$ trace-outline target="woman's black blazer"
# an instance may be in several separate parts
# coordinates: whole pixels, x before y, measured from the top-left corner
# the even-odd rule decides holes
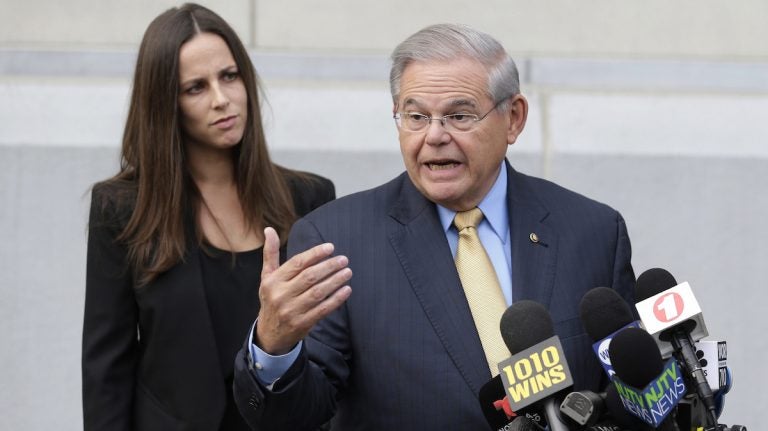
[[[113,185],[101,183],[93,187],[89,226],[82,356],[82,387],[85,430],[165,430],[217,430],[225,408],[227,387],[222,373],[206,300],[197,245],[190,246],[184,260],[146,286],[137,289],[126,263],[126,247],[115,240],[130,216],[130,209],[119,209],[115,203],[115,194],[121,192]],[[328,180],[308,173],[309,181],[286,174],[298,215],[302,216],[335,197],[334,185]]]

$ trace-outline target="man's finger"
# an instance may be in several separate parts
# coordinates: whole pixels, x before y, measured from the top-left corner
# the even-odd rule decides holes
[[[306,269],[328,258],[334,252],[334,246],[330,243],[323,243],[296,255],[291,258],[280,267],[280,278],[287,280],[292,279]]]
[[[309,322],[311,322],[310,330],[316,323],[330,314],[341,306],[351,296],[352,290],[349,285],[345,285],[333,291],[333,292],[323,300],[307,311],[302,316]]]
[[[306,309],[299,311],[305,312],[321,303],[339,289],[349,282],[352,277],[352,273],[351,269],[347,267],[347,259],[344,255],[336,258],[335,268],[322,280],[312,284],[300,295],[300,299]],[[322,263],[325,265],[328,261]]]

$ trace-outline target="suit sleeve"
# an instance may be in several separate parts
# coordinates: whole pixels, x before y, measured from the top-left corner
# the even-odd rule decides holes
[[[635,302],[634,297],[635,275],[631,263],[631,246],[626,225],[624,220],[621,215],[617,212],[617,239],[614,264],[613,273],[613,288],[625,299],[632,309]]]
[[[87,255],[86,284],[82,347],[82,386],[84,427],[85,431],[106,430],[132,430],[133,401],[138,350],[137,327],[138,312],[133,292],[131,274],[127,267],[126,248],[115,241],[120,231],[120,225],[113,205],[104,205],[108,197],[96,186],[93,191],[89,221]]]
[[[297,359],[285,374],[276,382],[271,390],[263,386],[256,377],[248,359],[248,340],[238,354],[235,363],[235,375],[233,388],[235,400],[241,414],[254,430],[290,429],[295,430],[314,430],[329,420],[335,412],[338,387],[348,374],[347,364],[343,354],[318,342],[310,335],[305,342]],[[289,256],[325,242],[311,223],[303,219],[297,222],[292,229],[289,241]],[[312,352],[308,352],[308,346],[312,346]],[[337,314],[338,310],[327,319]]]

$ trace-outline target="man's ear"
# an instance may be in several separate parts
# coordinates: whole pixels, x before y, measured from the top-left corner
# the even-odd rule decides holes
[[[507,102],[507,108],[506,113],[509,117],[510,121],[507,135],[508,145],[514,144],[525,126],[527,120],[528,110],[528,103],[526,98],[520,93],[509,98]]]

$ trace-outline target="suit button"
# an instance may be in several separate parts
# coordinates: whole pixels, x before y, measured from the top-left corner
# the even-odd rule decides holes
[[[253,393],[252,394],[249,399],[248,404],[249,406],[255,410],[260,406],[260,404],[261,400],[257,396],[257,394]]]

